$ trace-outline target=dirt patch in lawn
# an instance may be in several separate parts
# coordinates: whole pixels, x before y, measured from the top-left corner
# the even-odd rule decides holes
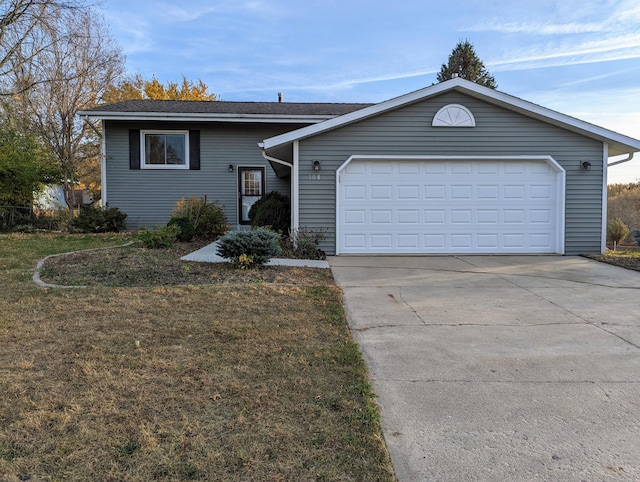
[[[177,243],[172,249],[146,249],[137,244],[125,247],[75,253],[48,259],[41,272],[41,279],[47,283],[68,286],[162,286],[192,284],[200,285],[205,284],[272,283],[278,284],[313,285],[331,282],[332,278],[329,269],[320,269],[279,266],[266,266],[243,270],[236,269],[227,263],[204,263],[180,261],[181,257],[202,247],[202,243]]]

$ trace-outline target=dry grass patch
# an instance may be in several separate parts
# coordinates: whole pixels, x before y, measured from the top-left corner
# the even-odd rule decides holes
[[[0,345],[0,473],[0,478],[14,480],[131,480],[393,480],[360,354],[348,331],[341,305],[341,293],[329,279],[313,275],[300,284],[291,282],[301,274],[292,269],[285,284],[237,278],[234,283],[135,287],[95,287],[83,290],[39,289],[27,281],[12,281],[13,295],[6,293],[6,280],[0,281]],[[12,262],[0,256],[0,270]],[[29,247],[38,257],[46,249]],[[0,248],[8,240],[0,235]]]

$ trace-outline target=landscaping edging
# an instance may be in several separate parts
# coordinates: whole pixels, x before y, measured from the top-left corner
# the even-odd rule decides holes
[[[85,252],[109,249],[126,247],[134,243],[136,241],[130,241],[122,245],[111,246],[96,248],[92,248],[68,252],[49,255],[39,260],[38,261],[32,277],[33,282],[37,285],[43,288],[75,289],[86,288],[88,287],[86,285],[74,286],[50,284],[41,280],[40,273],[46,261],[51,258],[75,254]]]

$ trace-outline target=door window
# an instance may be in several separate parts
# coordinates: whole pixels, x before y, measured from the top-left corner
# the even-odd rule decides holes
[[[239,183],[239,220],[241,224],[250,224],[249,211],[252,205],[263,196],[265,187],[265,169],[261,167],[257,168],[248,168],[238,167]]]

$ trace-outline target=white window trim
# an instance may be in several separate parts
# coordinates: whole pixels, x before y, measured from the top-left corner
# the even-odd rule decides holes
[[[190,167],[189,150],[190,152],[189,141],[189,130],[140,130],[140,165],[141,169],[185,169],[189,171]],[[148,134],[181,134],[185,136],[185,165],[171,164],[146,164],[146,140],[145,136]]]

